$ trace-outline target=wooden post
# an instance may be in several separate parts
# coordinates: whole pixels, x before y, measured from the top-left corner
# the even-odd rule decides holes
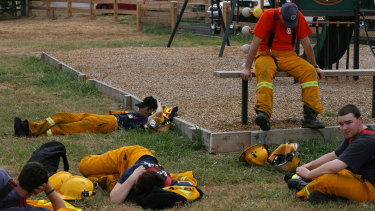
[[[138,31],[142,31],[143,29],[143,25],[141,19],[141,4],[139,1],[137,4],[137,8],[136,8],[137,10],[136,21],[137,19],[136,23],[137,29]]]
[[[95,10],[94,5],[94,4],[93,0],[90,0],[90,20],[94,20],[95,16],[94,17],[95,13],[94,15],[94,8]]]
[[[28,0],[28,9],[27,12],[28,10],[27,15],[28,16],[32,15],[32,3],[33,1],[32,0]]]
[[[223,17],[224,25],[227,26],[228,18],[228,13],[230,6],[230,2],[225,2],[227,1],[223,2],[223,15],[222,13]]]
[[[171,1],[171,30],[173,31],[174,28],[176,24],[176,3],[178,2],[174,1]]]
[[[72,17],[72,4],[71,0],[67,0],[67,5],[68,9],[67,7],[68,11],[68,17]]]
[[[114,17],[115,21],[118,21],[118,0],[114,0]]]
[[[47,10],[46,13],[47,17],[50,17],[51,10],[50,12],[51,8],[50,10],[50,0],[47,0],[46,5],[47,9],[45,10]]]
[[[205,10],[204,11],[206,12],[211,4],[211,0],[205,0]],[[205,23],[211,23],[211,18],[210,20],[206,14],[205,16]]]

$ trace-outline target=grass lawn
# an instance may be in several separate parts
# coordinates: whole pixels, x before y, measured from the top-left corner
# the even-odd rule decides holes
[[[0,167],[5,169],[15,178],[34,150],[47,141],[54,140],[62,142],[66,147],[72,174],[80,175],[78,165],[81,159],[87,155],[100,153],[128,145],[141,145],[155,151],[155,155],[166,170],[172,173],[176,173],[193,170],[198,181],[198,185],[205,194],[200,201],[174,208],[173,210],[375,210],[375,203],[349,202],[333,202],[322,205],[314,205],[296,198],[294,191],[288,190],[287,186],[283,180],[284,173],[276,171],[268,165],[262,166],[252,166],[239,162],[240,153],[216,154],[208,154],[199,141],[193,143],[184,135],[177,130],[171,132],[167,134],[150,134],[146,131],[136,130],[126,132],[121,131],[105,134],[84,134],[48,137],[20,138],[14,136],[13,125],[14,116],[19,116],[23,119],[42,120],[56,112],[84,112],[105,114],[112,109],[122,109],[122,105],[100,94],[90,85],[84,82],[80,82],[63,72],[58,72],[52,67],[41,62],[39,57],[35,57],[35,51],[54,49],[100,48],[105,47],[138,46],[140,42],[127,38],[122,40],[92,41],[84,41],[57,40],[45,42],[41,40],[0,40],[0,46],[17,47],[27,47],[23,53],[0,53],[0,145]],[[302,164],[333,150],[339,144],[338,140],[327,143],[316,140],[301,140],[299,149]],[[90,200],[84,200],[71,203],[85,210],[141,210],[141,207],[128,203],[118,205],[112,204],[109,200],[109,194],[105,192],[105,196]],[[177,35],[178,45],[185,46],[209,44],[214,45],[220,45],[222,40],[215,38],[205,38],[189,35]],[[158,34],[148,33],[149,41],[141,41],[151,46],[165,46],[170,34],[162,33]],[[125,25],[111,22],[114,28]],[[43,199],[46,197],[42,194],[33,199]],[[241,40],[232,42],[239,45]],[[270,146],[272,151],[278,146]],[[60,170],[63,166],[61,161]]]

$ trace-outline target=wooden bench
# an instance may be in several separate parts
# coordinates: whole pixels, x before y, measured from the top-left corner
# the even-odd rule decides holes
[[[339,69],[335,70],[324,70],[325,76],[327,77],[350,76],[373,76],[373,86],[372,107],[372,117],[375,118],[375,95],[374,97],[375,91],[375,69]],[[247,114],[248,100],[248,81],[246,80],[242,80],[242,125],[246,125],[248,121],[247,120],[248,112]],[[217,77],[224,78],[240,78],[241,76],[241,71],[214,71],[213,75]],[[290,73],[284,72],[277,72],[275,76],[276,77],[294,77],[289,74]],[[252,73],[253,77],[256,77],[253,71]]]

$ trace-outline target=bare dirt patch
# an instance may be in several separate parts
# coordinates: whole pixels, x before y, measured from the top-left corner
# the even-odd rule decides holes
[[[152,95],[158,98],[164,104],[178,105],[179,109],[179,116],[183,119],[215,132],[222,131],[253,130],[259,129],[254,123],[255,114],[252,110],[256,100],[255,95],[256,81],[249,82],[249,122],[246,126],[241,125],[241,79],[222,79],[214,77],[212,73],[216,70],[240,70],[246,56],[240,51],[240,46],[226,47],[223,58],[218,57],[220,46],[201,47],[172,47],[168,49],[160,47],[134,47],[56,51],[46,50],[50,55],[88,75],[89,78],[94,78],[127,91],[141,98],[148,95]],[[101,17],[91,22],[88,17],[77,17],[70,19],[60,18],[54,21],[41,17],[11,21],[3,21],[0,27],[0,40],[16,41],[67,40],[77,39],[82,40],[148,40],[148,35],[136,31],[135,25],[117,24],[113,22],[113,17]],[[362,112],[367,124],[375,121],[371,118],[372,94],[372,77],[361,77],[359,81],[332,78],[319,81],[321,101],[326,112],[319,117],[328,126],[336,125],[336,117],[332,117],[344,104],[351,103],[358,105]],[[298,84],[294,84],[292,78],[275,78],[274,83],[274,106],[271,121],[272,129],[296,128],[301,126],[302,112],[301,92]],[[360,68],[373,68],[372,62],[374,57],[371,53],[368,46],[360,46]],[[0,47],[1,52],[10,51],[16,53],[25,52],[35,54],[40,53],[31,47],[25,46],[18,47],[4,45]],[[345,64],[343,60],[341,67]]]
[[[49,52],[58,59],[76,68],[86,74],[91,78],[95,78],[111,85],[125,90],[139,97],[150,95],[157,97],[164,104],[170,104],[179,106],[179,113],[180,117],[201,127],[214,131],[253,130],[259,129],[254,123],[255,114],[252,109],[256,101],[255,95],[256,81],[249,82],[249,125],[241,126],[241,79],[222,79],[214,77],[212,73],[216,70],[240,70],[240,66],[244,62],[245,57],[238,47],[227,47],[222,58],[218,58],[219,46],[214,47],[179,48],[173,47],[168,49],[152,47],[105,49],[93,49]],[[321,118],[328,126],[336,125],[336,117],[331,117],[330,113],[334,115],[343,104],[354,103],[360,107],[367,119],[370,118],[372,90],[372,78],[362,76],[359,81],[331,78],[319,82],[321,99],[326,112]],[[295,128],[301,126],[302,112],[301,92],[298,84],[293,84],[293,78],[275,78],[274,83],[274,107],[271,122],[273,129]],[[368,47],[364,45],[360,51],[366,51]],[[366,68],[363,64],[360,68]]]

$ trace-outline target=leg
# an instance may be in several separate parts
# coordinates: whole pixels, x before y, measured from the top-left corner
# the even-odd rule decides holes
[[[88,113],[73,113],[59,112],[39,122],[34,122],[30,120],[27,120],[28,122],[31,137],[32,136],[36,136],[45,134],[46,131],[52,127],[57,124],[61,124],[79,121],[89,115]]]
[[[83,119],[82,119],[78,121],[67,123],[63,123],[57,124],[52,127],[48,130],[47,129],[46,133],[48,136],[55,135],[74,134],[83,133],[105,133],[115,131],[118,127],[118,123],[114,115],[109,115],[87,114]]]
[[[309,63],[305,60],[297,56],[295,52],[291,51],[286,51],[288,52],[283,52],[283,57],[277,57],[280,69],[287,72],[298,79],[302,89],[302,99],[303,103],[313,110],[318,114],[323,113],[323,108],[319,101],[319,95],[318,80],[316,71],[314,67]]]
[[[103,115],[84,113],[71,113],[59,112],[47,118],[46,120],[38,122],[34,122],[28,119],[28,123],[30,130],[30,135],[32,136],[45,135],[49,136],[54,135],[58,135],[81,133],[96,133],[101,132],[105,133],[111,131],[117,130],[117,121],[113,115]]]
[[[256,110],[266,113],[270,118],[272,113],[273,99],[273,86],[272,82],[277,69],[276,65],[272,57],[266,55],[266,52],[259,52],[256,57],[255,63],[255,67],[254,71],[257,78],[257,87],[256,91],[257,97],[257,102],[255,106]]]
[[[98,182],[102,187],[108,189],[110,192],[124,171],[134,165],[137,160],[144,155],[154,156],[148,149],[137,145],[134,146],[122,147],[118,149],[112,150],[100,155],[89,155],[82,159],[79,165],[79,170],[81,174],[87,177],[94,182]]]
[[[298,79],[302,89],[302,100],[304,104],[303,111],[304,109],[304,117],[302,125],[303,128],[311,128],[316,129],[326,127],[323,123],[318,120],[317,114],[322,113],[323,109],[322,105],[319,102],[319,92],[317,74],[315,68],[305,60],[299,57],[293,51],[289,51],[284,53],[287,54],[287,57],[279,57],[279,65],[281,69],[287,72]]]
[[[363,182],[360,175],[357,175],[345,169],[335,174],[326,174],[319,177],[314,180],[297,193],[296,197],[303,197],[308,200],[312,191],[318,191],[322,193],[322,194],[331,195],[357,201],[371,201],[375,200],[375,187],[369,181]]]

